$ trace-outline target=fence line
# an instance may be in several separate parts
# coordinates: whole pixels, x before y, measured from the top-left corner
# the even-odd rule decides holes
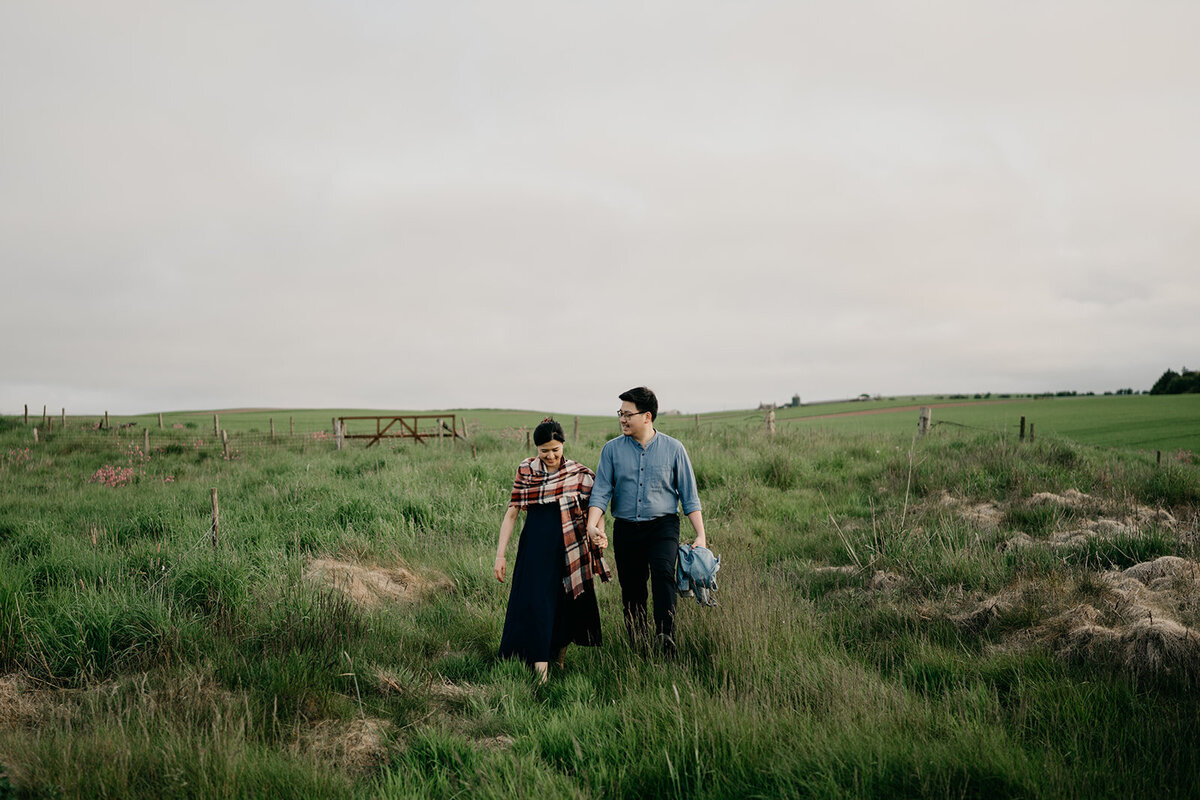
[[[103,416],[67,417],[65,408],[53,415],[44,407],[43,417],[29,416],[28,428],[31,446],[40,447],[50,443],[67,443],[83,446],[108,440],[119,446],[139,446],[146,455],[167,447],[220,451],[225,458],[236,458],[242,450],[264,447],[307,450],[338,450],[337,417],[328,426],[312,421],[296,421],[294,415],[288,415],[287,434],[277,431],[274,416],[262,422],[266,430],[256,429],[231,431],[221,427],[219,414],[213,414],[213,428],[195,419],[165,424],[160,413],[143,424],[142,420],[121,423],[106,412]],[[489,435],[516,449],[532,450],[531,437],[533,426],[487,427],[460,417],[462,436],[429,436],[439,443],[433,446],[466,444],[474,455],[477,451],[475,439],[481,435]],[[1035,424],[1022,417],[1016,422],[997,428],[967,424],[945,419],[922,419],[919,415],[914,425],[928,425],[927,429],[949,426],[1013,437],[1020,441],[1034,441]],[[679,415],[665,432],[680,435],[716,430],[712,419]],[[1073,440],[1078,445],[1119,451],[1147,453],[1161,465],[1164,451],[1090,444]],[[722,421],[763,420],[763,411],[749,412],[727,412],[721,416]],[[613,429],[604,431],[605,439],[620,435],[614,423]],[[808,421],[802,416],[781,421],[793,424]],[[579,441],[579,426],[577,417],[572,439]],[[17,415],[8,418],[19,427],[23,416]],[[434,415],[448,420],[454,415]],[[1176,456],[1175,451],[1168,449],[1167,456]]]

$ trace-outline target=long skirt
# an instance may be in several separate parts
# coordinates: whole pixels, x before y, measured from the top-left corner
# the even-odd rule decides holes
[[[579,597],[574,598],[564,588],[563,581],[566,576],[565,554],[560,511],[556,503],[529,506],[519,540],[516,560],[511,576],[511,588],[499,653],[500,657],[516,657],[528,663],[547,662],[569,643],[597,647],[601,642],[600,619],[594,588],[590,583]]]

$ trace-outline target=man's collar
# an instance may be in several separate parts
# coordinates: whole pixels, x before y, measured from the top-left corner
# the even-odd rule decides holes
[[[656,429],[652,428],[652,436],[643,443],[639,441],[634,437],[629,437],[637,444],[644,449],[657,439],[658,433]]]

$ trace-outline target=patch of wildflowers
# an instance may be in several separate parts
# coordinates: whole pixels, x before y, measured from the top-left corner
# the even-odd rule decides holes
[[[134,470],[132,466],[124,467],[118,467],[106,464],[97,470],[87,482],[92,483],[97,483],[114,488],[129,484],[134,479]]]

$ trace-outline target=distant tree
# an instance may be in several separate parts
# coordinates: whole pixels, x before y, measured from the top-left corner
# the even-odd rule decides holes
[[[1156,382],[1150,390],[1150,394],[1155,395],[1168,393],[1167,390],[1172,381],[1180,377],[1178,373],[1168,368]]]
[[[1177,373],[1173,370],[1168,369],[1158,380],[1151,389],[1149,394],[1171,394],[1200,393],[1200,372],[1189,370],[1184,366],[1182,373]]]

